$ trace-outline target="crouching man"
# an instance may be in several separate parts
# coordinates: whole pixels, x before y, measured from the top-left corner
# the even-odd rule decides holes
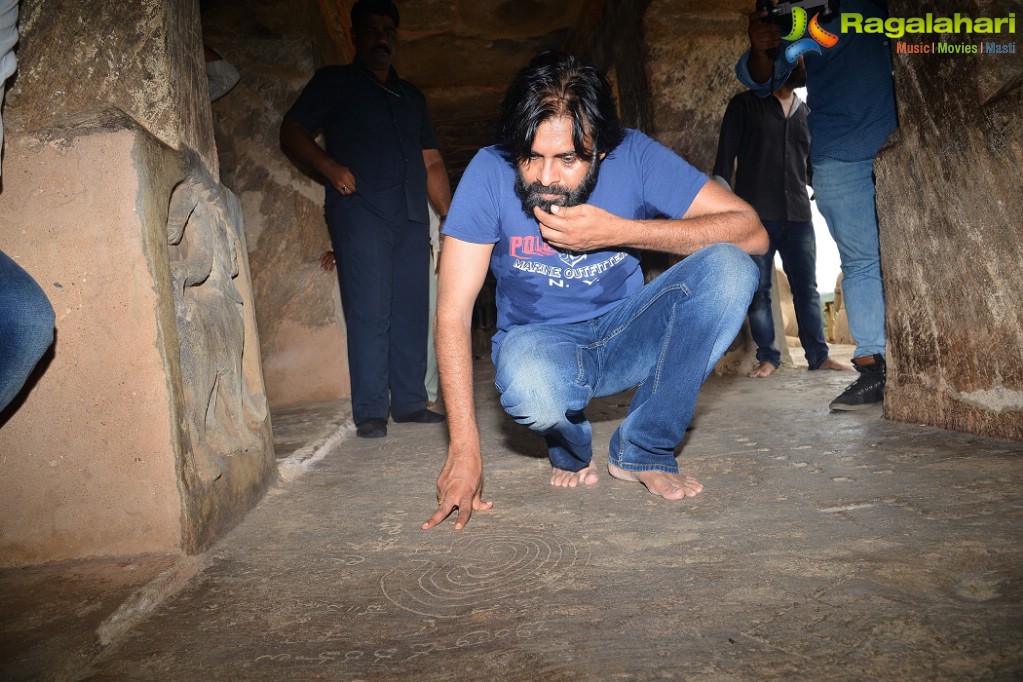
[[[596,69],[565,54],[548,52],[537,56],[511,83],[502,105],[497,145],[479,150],[462,177],[444,228],[435,337],[450,434],[448,457],[437,482],[438,508],[421,528],[434,528],[457,507],[456,530],[464,527],[473,512],[493,506],[482,499],[483,463],[473,400],[470,327],[474,302],[489,268],[496,278],[497,325],[491,352],[503,407],[514,419],[545,438],[553,469],[551,485],[569,488],[596,483],[600,477],[592,461],[591,427],[583,412],[590,400],[638,387],[626,417],[611,439],[608,470],[613,477],[642,483],[651,493],[673,501],[698,494],[703,487],[696,479],[680,474],[674,455],[692,415],[700,387],[739,330],[758,282],[758,272],[748,254],[764,254],[769,240],[753,209],[663,146],[619,122],[610,83]],[[645,249],[686,257],[645,287],[637,254]]]

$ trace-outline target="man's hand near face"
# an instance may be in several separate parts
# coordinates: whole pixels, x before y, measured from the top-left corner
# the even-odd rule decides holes
[[[586,203],[570,207],[552,206],[552,214],[535,207],[534,214],[540,223],[540,233],[553,248],[580,253],[607,248],[630,248],[659,251],[681,256],[689,255],[708,245],[721,242],[732,243],[755,255],[765,254],[768,244],[767,234],[750,206],[714,181],[707,181],[684,217],[678,220],[657,219],[647,220],[626,219]]]
[[[538,221],[541,235],[548,244],[560,250],[580,253],[604,249],[616,246],[616,236],[620,236],[615,228],[616,217],[601,208],[586,204],[568,207],[553,205],[549,214],[538,207],[533,209],[534,214]]]

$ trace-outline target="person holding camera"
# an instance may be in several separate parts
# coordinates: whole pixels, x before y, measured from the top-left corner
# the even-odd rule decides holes
[[[842,33],[826,19],[840,16],[836,0],[806,0],[800,3],[782,3],[750,13],[748,31],[750,49],[741,55],[735,67],[738,80],[762,97],[768,97],[787,80],[795,65],[782,46],[782,30],[777,19],[794,5],[806,7],[815,14],[816,28],[829,38],[830,45],[818,45],[805,55],[814,193],[819,208],[838,247],[843,275],[843,291],[852,335],[856,342],[853,363],[861,376],[829,404],[832,411],[863,409],[883,401],[886,372],[885,300],[882,283],[873,166],[874,156],[897,125],[889,40],[882,34]],[[841,10],[861,13],[865,17],[887,18],[886,4],[875,0],[843,0]]]

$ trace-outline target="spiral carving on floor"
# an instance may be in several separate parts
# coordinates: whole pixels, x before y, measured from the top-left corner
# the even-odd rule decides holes
[[[463,535],[452,541],[447,554],[429,554],[431,550],[423,549],[381,578],[381,588],[386,598],[400,608],[421,615],[440,618],[453,618],[498,607],[506,602],[519,600],[527,594],[556,588],[560,581],[576,579],[572,569],[585,566],[586,558],[572,542],[547,534],[541,536],[526,530],[506,530],[475,536]]]

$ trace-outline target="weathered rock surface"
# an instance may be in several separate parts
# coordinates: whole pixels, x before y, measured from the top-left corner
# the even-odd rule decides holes
[[[894,419],[1007,438],[1023,439],[1023,287],[1023,191],[1023,60],[1018,53],[971,55],[895,55],[895,79],[901,127],[876,162],[882,255],[886,291],[889,344],[889,382],[886,398],[886,416]],[[975,2],[962,0],[933,3],[934,16],[953,15],[1003,17],[1019,9],[1019,3],[1006,0]],[[889,3],[893,16],[914,16],[918,4],[902,1]],[[953,41],[976,43],[984,36],[950,36]],[[1019,32],[998,41],[1015,40],[1019,49]]]

